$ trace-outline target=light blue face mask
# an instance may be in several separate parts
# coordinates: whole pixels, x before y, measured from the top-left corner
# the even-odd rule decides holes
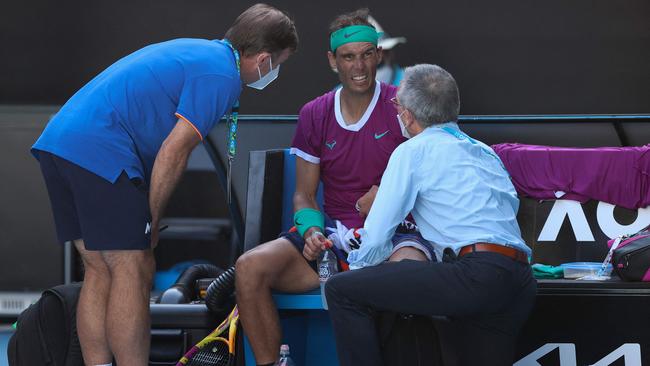
[[[262,76],[259,66],[257,67],[259,76],[259,80],[246,85],[250,87],[258,90],[262,90],[277,78],[279,74],[280,64],[275,69],[273,68],[271,58],[269,58],[270,67],[270,71],[266,75]]]

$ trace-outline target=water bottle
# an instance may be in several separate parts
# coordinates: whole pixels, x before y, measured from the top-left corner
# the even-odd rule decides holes
[[[282,344],[280,348],[280,359],[277,364],[279,366],[295,366],[295,365],[294,361],[290,358],[290,350],[289,345],[285,344]]]
[[[320,285],[321,295],[323,307],[326,311],[328,308],[325,293],[325,284],[328,279],[332,276],[338,272],[336,256],[334,254],[331,250],[324,250],[321,254],[318,260],[318,270]]]

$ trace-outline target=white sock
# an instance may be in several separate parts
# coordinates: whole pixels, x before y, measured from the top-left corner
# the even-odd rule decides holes
[[[111,363],[107,363],[109,364],[99,364],[94,366],[110,366],[114,365]]]

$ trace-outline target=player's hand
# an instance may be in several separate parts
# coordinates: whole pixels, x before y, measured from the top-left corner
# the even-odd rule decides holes
[[[308,230],[305,234],[305,245],[303,251],[303,255],[307,260],[311,261],[316,260],[319,256],[321,252],[331,247],[332,245],[331,241],[325,237],[325,235],[321,232],[319,228],[313,227]]]
[[[379,187],[377,185],[373,185],[368,192],[365,193],[357,202],[359,209],[359,215],[365,218],[368,214],[371,208],[377,193]]]

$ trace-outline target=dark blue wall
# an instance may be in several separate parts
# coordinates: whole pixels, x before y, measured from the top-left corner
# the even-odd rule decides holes
[[[367,5],[390,34],[409,37],[408,44],[399,46],[397,55],[402,64],[424,62],[440,64],[455,75],[460,85],[463,114],[650,113],[650,3],[646,0],[551,0],[547,1],[515,0],[476,1],[460,0],[418,1],[385,1],[332,0],[328,1],[277,1],[272,3],[295,16],[302,42],[299,51],[283,68],[279,80],[260,96],[248,89],[242,99],[242,114],[295,114],[301,105],[334,85],[338,80],[329,70],[325,56],[327,48],[327,24],[337,13]],[[55,1],[38,0],[4,2],[0,11],[0,36],[3,51],[0,60],[0,104],[61,104],[93,76],[118,58],[148,44],[178,37],[220,38],[233,20],[252,1],[105,1]]]

